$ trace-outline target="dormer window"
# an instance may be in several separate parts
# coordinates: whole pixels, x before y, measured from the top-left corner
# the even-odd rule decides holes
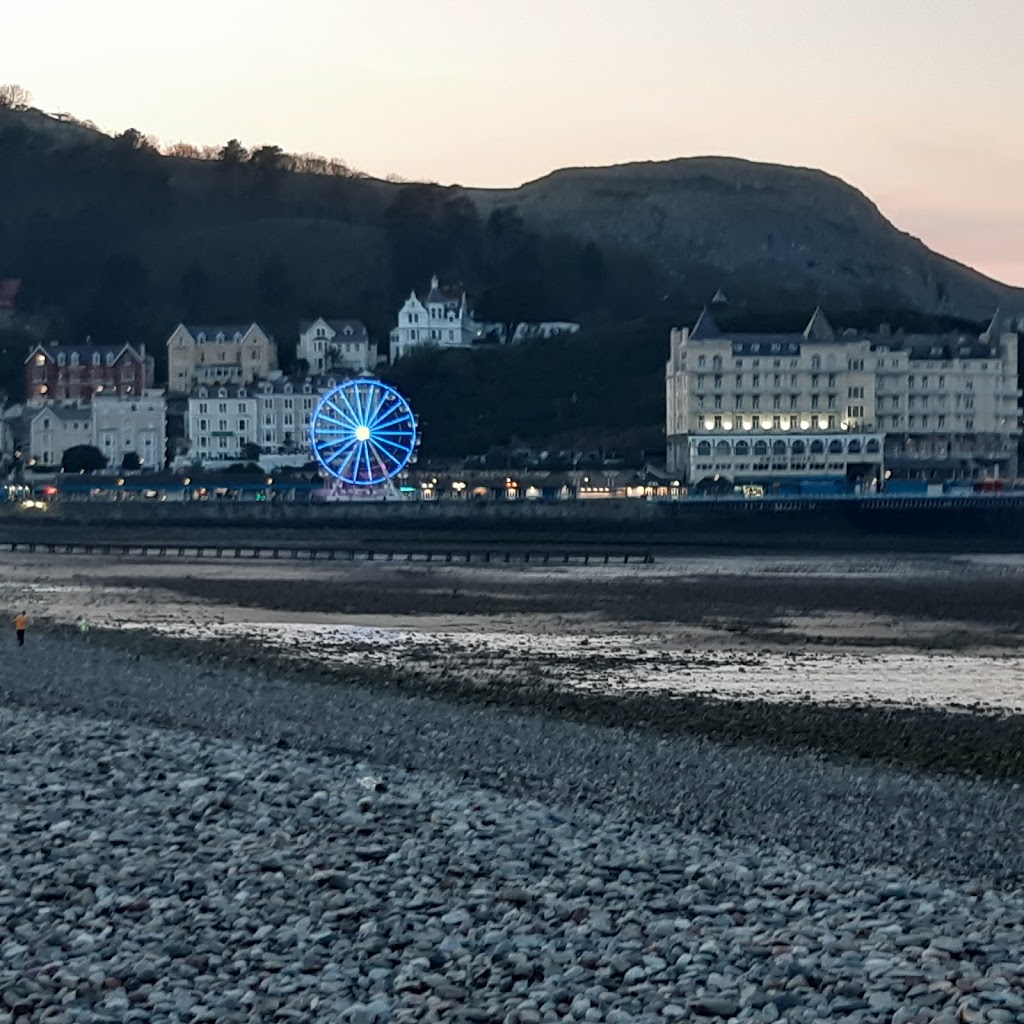
[[[308,383],[303,386],[303,394],[312,394],[312,388]]]
[[[283,392],[286,394],[291,394],[293,391],[292,384],[288,383],[284,385]]]
[[[237,391],[237,398],[247,398],[247,393],[246,389],[242,388]]]
[[[353,329],[350,324],[344,328],[343,332],[346,336],[350,336],[354,333]]]
[[[224,388],[220,388],[218,391],[218,398],[227,398],[227,390]]]
[[[107,366],[113,366],[115,362],[115,354],[112,352],[108,352],[106,356],[106,362]]]
[[[215,340],[218,342],[222,342],[226,339],[223,331],[217,333]]]
[[[234,336],[234,340],[237,342],[241,341],[243,336],[242,336],[241,332],[236,332]]]
[[[79,365],[80,361],[80,357],[78,352],[71,352],[70,363],[73,367]]]
[[[66,356],[64,352],[59,352],[57,357],[57,361],[58,365],[63,366],[66,362]]]
[[[205,332],[200,332],[197,336],[197,341],[200,343],[205,343],[206,338]]]
[[[92,366],[97,367],[101,365],[101,354],[98,352],[94,352],[92,358]]]
[[[206,388],[200,388],[198,393],[200,398],[204,398],[208,397],[208,392]]]

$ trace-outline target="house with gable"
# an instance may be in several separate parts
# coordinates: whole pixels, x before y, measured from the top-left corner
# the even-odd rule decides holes
[[[167,339],[168,369],[168,392],[178,394],[190,392],[200,385],[245,384],[267,376],[278,368],[278,354],[276,344],[258,324],[254,322],[249,324],[209,325],[178,325]]]
[[[120,396],[142,394],[154,386],[154,362],[143,344],[137,347],[127,343],[114,345],[97,345],[87,342],[79,345],[54,342],[32,346],[25,361],[27,402],[32,403],[55,401],[88,401],[95,394],[112,392]]]
[[[299,338],[296,355],[306,363],[307,372],[315,375],[337,370],[346,370],[359,373],[372,371],[379,361],[376,343],[370,340],[365,324],[355,319],[332,319],[318,318],[311,321],[301,321],[299,327]]]
[[[392,363],[410,352],[426,346],[446,348],[467,347],[484,337],[485,331],[484,325],[476,321],[470,309],[466,292],[461,287],[442,288],[435,274],[431,279],[429,292],[421,299],[414,289],[399,311],[397,326],[392,330],[390,338],[390,359]]]

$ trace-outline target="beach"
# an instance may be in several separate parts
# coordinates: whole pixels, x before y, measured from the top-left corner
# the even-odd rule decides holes
[[[93,1020],[569,1020],[1015,1021],[1023,1011],[1018,973],[1024,946],[1024,798],[1019,787],[1016,605],[1024,564],[1008,559],[689,559],[685,564],[583,569],[203,564],[3,555],[6,604],[25,604],[32,624],[24,652],[5,641],[2,700],[6,801],[21,810],[3,836],[6,901],[9,1020]]]

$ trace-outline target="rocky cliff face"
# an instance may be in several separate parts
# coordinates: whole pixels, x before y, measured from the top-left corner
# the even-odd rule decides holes
[[[974,318],[989,316],[995,307],[1024,311],[1024,290],[1003,285],[928,249],[921,241],[895,228],[866,196],[837,178],[820,171],[712,157],[589,168],[564,169],[513,190],[469,190],[482,211],[513,205],[532,226],[588,237],[599,243],[638,251],[656,262],[665,272],[674,297],[693,302],[705,301],[720,286],[731,299],[752,305],[822,305],[842,309],[889,306]]]

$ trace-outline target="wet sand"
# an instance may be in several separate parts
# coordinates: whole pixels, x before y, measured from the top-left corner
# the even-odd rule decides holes
[[[1012,749],[1024,735],[1024,557],[743,556],[666,559],[651,566],[554,567],[364,563],[246,563],[16,554],[0,556],[0,598],[8,607],[25,606],[34,620],[60,630],[86,617],[95,638],[116,646],[273,666],[277,672],[338,683],[361,682],[477,704],[496,704],[601,722],[698,733],[720,739],[815,747],[854,756],[876,756],[918,765],[997,774],[1024,774]],[[882,715],[888,740],[875,736]]]

